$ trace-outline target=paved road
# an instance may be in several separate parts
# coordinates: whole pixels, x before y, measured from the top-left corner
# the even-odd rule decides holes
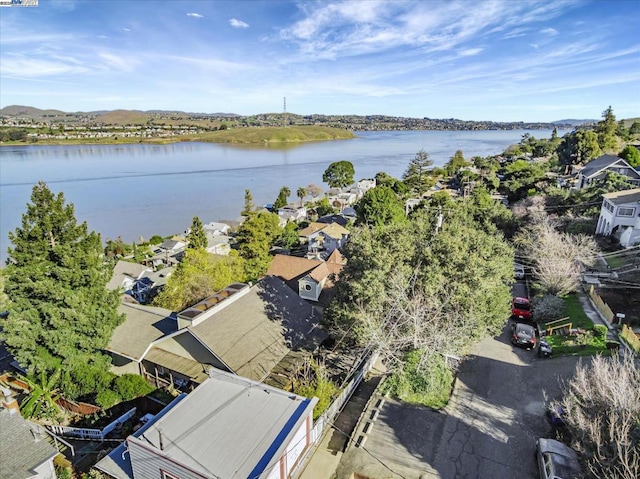
[[[352,448],[344,454],[336,474],[337,479],[347,479],[353,471],[375,479],[402,477],[408,478],[506,478],[528,479],[538,477],[534,455],[536,438],[550,434],[544,415],[545,394],[549,397],[558,397],[560,389],[558,380],[571,377],[578,359],[574,357],[538,359],[533,351],[514,349],[509,342],[509,328],[507,324],[500,337],[488,339],[479,344],[461,367],[451,400],[443,412],[438,412],[422,407],[413,406],[387,399],[379,409],[377,419],[371,425],[363,448]]]

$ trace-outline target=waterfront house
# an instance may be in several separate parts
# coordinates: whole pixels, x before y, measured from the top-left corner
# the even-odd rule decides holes
[[[603,178],[609,172],[614,172],[627,177],[629,182],[636,186],[640,186],[640,173],[627,162],[623,159],[612,155],[603,155],[588,163],[578,172],[576,185],[578,190],[587,186],[594,181]]]
[[[324,252],[328,255],[336,249],[342,248],[348,239],[349,231],[345,228],[336,223],[327,224],[314,222],[309,224],[307,227],[299,231],[300,241],[307,244],[308,252],[313,253]]]
[[[231,228],[228,224],[221,222],[211,222],[203,225],[204,233],[209,233],[213,235],[229,235]]]
[[[307,218],[307,210],[304,206],[288,205],[278,209],[277,213],[281,219],[281,220],[285,220],[285,224],[290,221],[298,222]]]
[[[312,443],[313,411],[317,398],[309,399],[261,383],[218,371],[206,380],[187,396],[176,400],[97,464],[96,468],[116,479],[164,479],[187,478],[195,479],[244,478],[285,479],[291,477],[301,458]]]
[[[115,290],[121,287],[122,291],[129,291],[136,281],[143,277],[144,273],[151,272],[151,268],[140,264],[122,260],[119,260],[115,266],[110,280],[105,287],[110,290]]]
[[[614,235],[623,247],[630,247],[640,243],[640,188],[626,190],[603,194],[603,200],[595,234],[608,235]]]

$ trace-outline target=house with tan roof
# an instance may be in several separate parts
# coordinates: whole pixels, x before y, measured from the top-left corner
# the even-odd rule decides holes
[[[614,235],[623,247],[630,247],[640,243],[640,188],[631,189],[603,194],[603,200],[595,234],[606,235]]]
[[[315,302],[319,301],[321,295],[327,296],[327,303],[334,284],[334,278],[338,276],[346,261],[339,250],[335,249],[326,261],[296,257],[287,255],[275,255],[266,274],[275,276],[281,279],[294,291],[298,293],[301,298]]]
[[[206,379],[212,367],[254,380],[262,381],[280,387],[287,387],[291,382],[293,374],[304,357],[311,355],[328,335],[321,325],[321,314],[303,300],[281,280],[272,276],[267,276],[254,285],[236,283],[188,308],[174,315],[166,310],[127,305],[125,322],[116,329],[107,349],[112,355],[118,373],[137,372],[159,387],[175,386],[188,391]]]
[[[309,252],[314,253],[323,251],[329,254],[338,249],[342,248],[348,239],[349,231],[345,228],[336,223],[325,224],[325,223],[312,222],[305,228],[299,231],[299,236],[302,243],[306,243]]]

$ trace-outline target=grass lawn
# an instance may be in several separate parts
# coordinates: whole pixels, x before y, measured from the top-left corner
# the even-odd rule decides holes
[[[577,295],[569,295],[564,298],[565,315],[569,318],[566,323],[571,323],[572,329],[581,329],[586,332],[580,334],[563,336],[559,335],[544,336],[544,339],[552,346],[554,355],[576,355],[611,354],[606,345],[606,333],[607,331],[605,326],[595,326],[585,313],[579,302]],[[546,324],[541,324],[542,331],[546,329]]]
[[[610,268],[614,269],[617,268],[621,267],[625,265],[629,262],[629,259],[627,255],[621,254],[622,255],[617,255],[605,256],[605,259]]]

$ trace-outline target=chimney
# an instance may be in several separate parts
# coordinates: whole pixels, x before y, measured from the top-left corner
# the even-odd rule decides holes
[[[20,414],[19,406],[17,400],[13,397],[10,389],[3,387],[1,389],[3,397],[2,402],[2,406],[6,409],[12,414],[16,413]]]

